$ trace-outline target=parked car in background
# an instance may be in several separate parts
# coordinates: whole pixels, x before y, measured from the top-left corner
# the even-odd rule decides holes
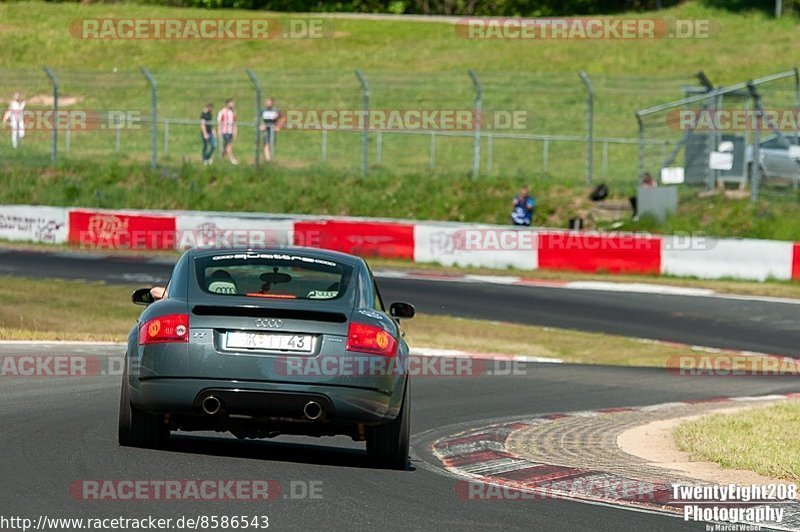
[[[770,135],[762,139],[759,144],[760,148],[759,153],[760,164],[762,171],[762,177],[764,181],[777,184],[791,184],[797,186],[800,181],[800,160],[790,157],[789,144],[799,145],[792,134],[785,134],[782,139],[779,135]],[[753,146],[749,145],[746,150],[746,159],[748,167],[752,167],[753,155]]]

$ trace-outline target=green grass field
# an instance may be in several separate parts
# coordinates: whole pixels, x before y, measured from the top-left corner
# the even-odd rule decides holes
[[[762,408],[731,414],[715,414],[682,424],[675,429],[674,434],[678,448],[689,453],[695,459],[715,462],[724,468],[729,468],[750,470],[769,477],[795,482],[800,480],[799,437],[800,405],[796,400]]]
[[[253,162],[255,91],[244,70],[251,68],[283,109],[360,109],[362,96],[354,70],[361,69],[369,82],[372,109],[472,109],[475,94],[466,70],[474,69],[483,85],[483,107],[488,112],[525,110],[525,126],[512,133],[572,135],[585,134],[586,92],[576,73],[584,69],[595,83],[595,136],[632,139],[636,134],[635,109],[680,97],[684,86],[698,85],[692,74],[702,69],[717,84],[731,83],[794,67],[791,55],[785,53],[796,30],[793,17],[773,21],[761,13],[735,14],[690,2],[656,14],[622,14],[670,19],[707,19],[720,29],[709,39],[570,41],[491,40],[463,39],[450,23],[332,18],[325,23],[330,34],[322,39],[226,40],[212,42],[149,40],[89,40],[74,37],[70,27],[85,18],[277,17],[284,25],[300,17],[232,10],[212,11],[131,4],[92,4],[17,2],[0,4],[0,100],[19,90],[26,94],[30,109],[47,109],[52,88],[41,67],[48,64],[58,76],[63,109],[124,110],[149,119],[150,91],[139,67],[148,67],[158,82],[159,119],[196,120],[203,102],[235,97],[243,125],[235,148],[240,161]],[[538,224],[565,226],[567,219],[587,211],[585,145],[574,142],[549,142],[546,157],[542,141],[492,137],[490,165],[488,135],[483,136],[481,178],[471,183],[472,139],[468,136],[381,134],[369,134],[370,175],[358,178],[360,135],[354,132],[328,131],[323,162],[323,135],[320,131],[295,130],[279,133],[277,161],[267,168],[218,164],[208,170],[200,165],[198,125],[173,123],[158,128],[159,170],[149,170],[150,127],[110,129],[59,134],[60,163],[50,166],[50,130],[30,130],[20,150],[12,151],[7,138],[0,138],[0,160],[4,161],[0,202],[117,207],[184,208],[391,216],[505,223],[510,197],[522,181],[532,185],[539,203]],[[776,192],[754,209],[743,200],[697,200],[694,189],[687,190],[680,215],[660,228],[647,221],[622,227],[670,231],[704,228],[713,234],[795,239],[800,232],[798,198],[794,190]],[[636,172],[636,145],[595,146],[595,178],[610,183],[612,196],[622,200],[632,193]]]

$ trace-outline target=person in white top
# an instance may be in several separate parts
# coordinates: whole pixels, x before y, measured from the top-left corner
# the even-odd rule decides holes
[[[222,138],[223,156],[227,156],[230,162],[235,165],[239,163],[234,156],[232,145],[234,140],[237,135],[237,128],[236,115],[234,107],[235,105],[233,99],[227,99],[224,107],[219,112],[217,116],[218,126],[218,131]]]
[[[25,103],[21,93],[16,92],[11,101],[8,110],[4,113],[3,120],[3,124],[10,123],[11,131],[11,138],[12,146],[15,150],[18,146],[20,141],[24,136],[25,132],[24,119],[24,113]]]

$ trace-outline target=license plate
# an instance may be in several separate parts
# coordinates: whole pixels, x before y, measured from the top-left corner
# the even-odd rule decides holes
[[[313,337],[308,335],[267,334],[263,333],[235,332],[227,332],[225,339],[225,347],[229,349],[249,349],[311,353],[313,350]]]

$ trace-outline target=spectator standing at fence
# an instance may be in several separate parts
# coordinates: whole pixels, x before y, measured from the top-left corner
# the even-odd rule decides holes
[[[276,133],[281,129],[285,122],[285,115],[275,107],[273,98],[266,98],[264,108],[261,113],[262,124],[258,127],[264,134],[264,157],[267,162],[271,161],[276,140]]]
[[[217,145],[215,135],[215,130],[212,115],[213,103],[209,102],[204,108],[200,116],[200,126],[203,144],[202,153],[203,164],[208,165],[212,164],[214,155]]]
[[[536,201],[531,196],[527,186],[522,186],[519,194],[515,196],[512,202],[512,209],[511,218],[513,225],[526,226],[530,226],[532,222],[532,218]]]
[[[9,109],[4,113],[3,120],[3,124],[9,123],[11,130],[11,138],[12,148],[16,149],[19,145],[20,140],[25,136],[24,115],[25,103],[21,93],[18,92],[13,94],[13,98],[9,103]]]
[[[218,127],[218,131],[222,138],[223,156],[227,156],[229,160],[232,164],[237,165],[238,163],[233,153],[233,142],[237,135],[237,126],[235,108],[235,104],[233,99],[227,99],[224,107],[219,112],[217,116]]]

